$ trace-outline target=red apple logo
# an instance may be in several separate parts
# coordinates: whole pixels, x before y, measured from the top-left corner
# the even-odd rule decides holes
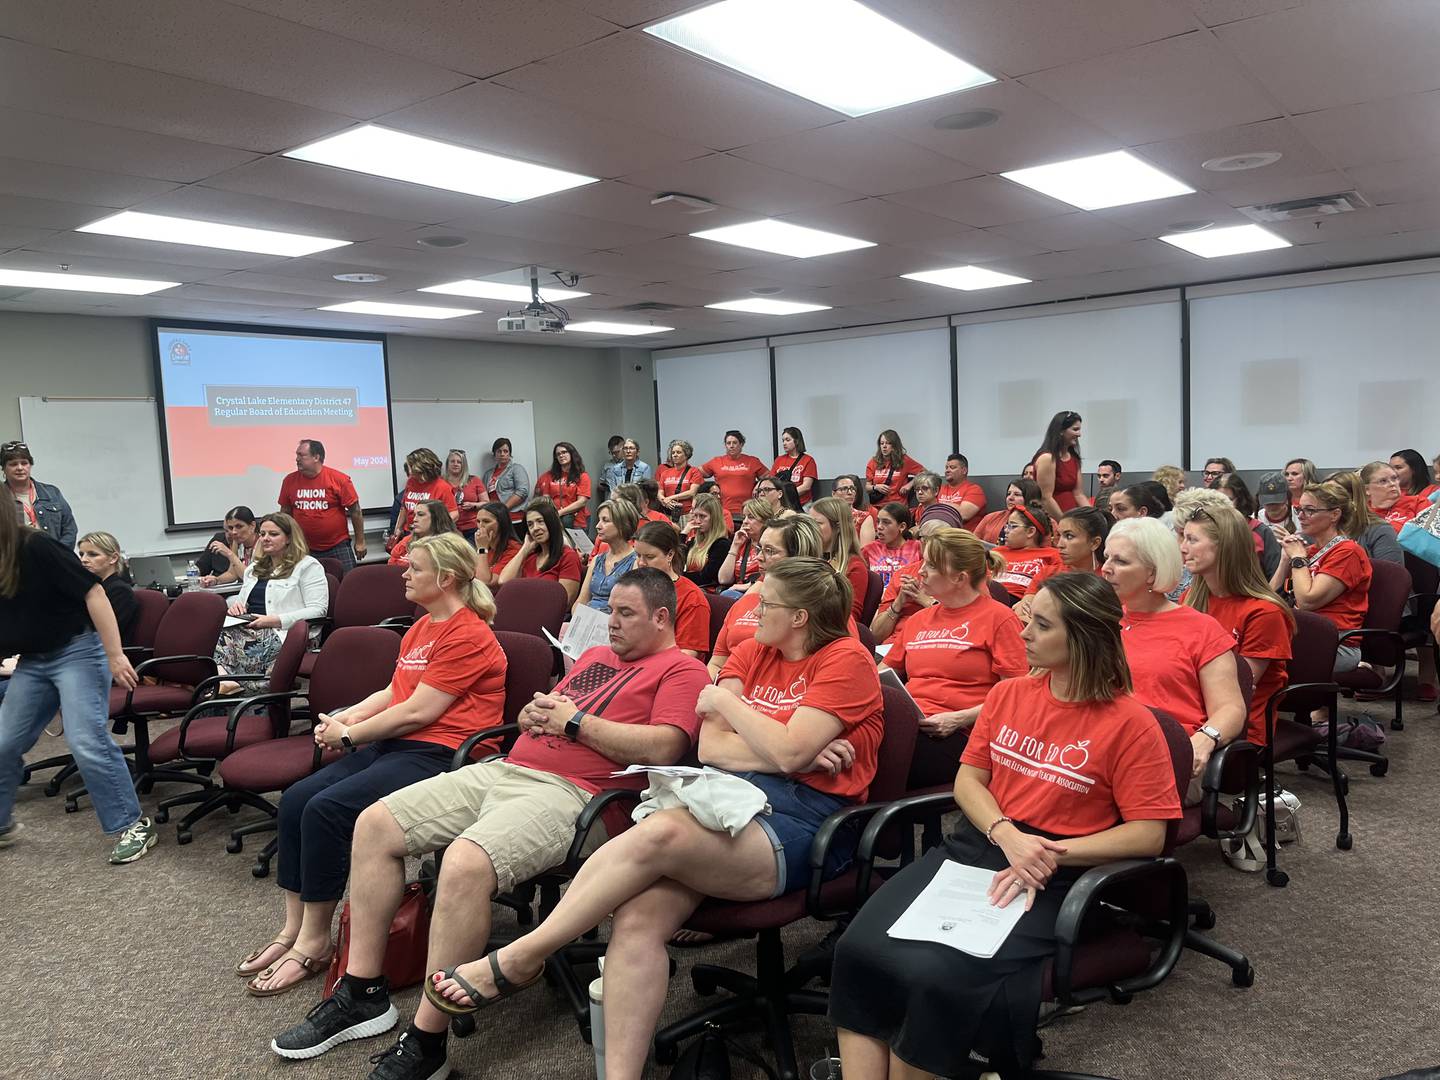
[[[1088,748],[1089,739],[1067,745],[1061,752],[1059,759],[1061,764],[1067,768],[1076,771],[1082,769],[1088,762]]]

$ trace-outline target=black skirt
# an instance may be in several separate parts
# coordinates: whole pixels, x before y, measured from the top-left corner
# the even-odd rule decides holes
[[[1044,963],[1055,953],[1054,927],[1066,893],[1080,872],[1065,867],[1058,870],[993,958],[981,959],[937,943],[890,938],[887,931],[930,882],[946,859],[997,871],[1008,865],[1003,853],[967,822],[961,831],[899,873],[864,905],[836,947],[829,1014],[834,1025],[884,1042],[907,1064],[943,1077],[971,1078],[988,1068],[1031,1066]]]

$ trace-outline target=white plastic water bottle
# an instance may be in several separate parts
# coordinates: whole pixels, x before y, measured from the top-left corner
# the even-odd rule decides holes
[[[200,586],[200,573],[196,561],[192,559],[188,563],[186,571],[185,587],[187,591],[197,590]]]
[[[590,1020],[591,1042],[594,1053],[597,1080],[605,1080],[604,990],[602,977],[594,979],[589,985],[588,992],[590,1004]]]

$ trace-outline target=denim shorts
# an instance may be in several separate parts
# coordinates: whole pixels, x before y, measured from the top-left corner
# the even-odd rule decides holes
[[[777,866],[777,883],[772,897],[807,887],[810,879],[809,857],[814,838],[829,815],[851,804],[852,800],[819,791],[801,782],[772,774],[756,772],[737,772],[736,775],[759,787],[765,794],[772,813],[758,815],[754,820],[766,833],[775,851]],[[852,861],[858,837],[857,830],[847,826],[836,837],[827,856],[822,875],[825,881],[835,877],[847,868]]]

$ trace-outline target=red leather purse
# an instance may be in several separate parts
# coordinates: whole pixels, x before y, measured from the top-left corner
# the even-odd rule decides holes
[[[387,978],[391,991],[420,984],[425,977],[431,911],[429,902],[418,881],[406,885],[403,898],[390,927],[382,974]],[[350,906],[347,900],[341,910],[336,947],[325,981],[324,996],[329,997],[345,972],[348,962],[350,931]]]

